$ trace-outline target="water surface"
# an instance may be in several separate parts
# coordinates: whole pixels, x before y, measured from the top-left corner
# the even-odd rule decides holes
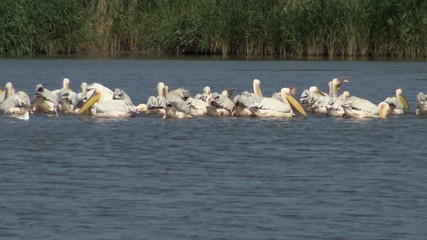
[[[26,122],[1,116],[0,169],[0,239],[424,239],[426,235],[427,171],[425,140],[426,119],[413,114],[415,96],[420,91],[427,91],[427,70],[425,62],[329,61],[254,61],[166,60],[73,60],[59,59],[19,60],[1,59],[0,64],[0,79],[2,87],[7,80],[13,82],[16,89],[32,94],[37,84],[42,83],[49,89],[61,88],[62,77],[69,77],[76,91],[82,81],[101,83],[111,88],[121,87],[130,95],[135,103],[143,102],[156,93],[155,85],[162,80],[172,88],[183,86],[195,94],[207,85],[217,91],[234,86],[237,92],[251,89],[252,79],[259,78],[266,96],[286,86],[296,85],[298,93],[314,84],[325,90],[329,80],[337,76],[348,76],[352,82],[342,88],[377,103],[401,87],[411,106],[411,113],[401,116],[392,116],[384,120],[364,120],[336,119],[319,116],[297,117],[289,119],[225,118],[202,117],[177,121],[142,115],[128,119],[103,119],[69,116],[51,117],[36,115]]]

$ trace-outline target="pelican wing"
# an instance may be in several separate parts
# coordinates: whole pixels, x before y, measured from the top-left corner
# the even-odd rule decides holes
[[[7,113],[11,107],[12,108],[15,107],[15,100],[13,96],[11,97],[9,97],[0,104],[0,112],[4,112]]]
[[[157,108],[157,100],[155,96],[150,96],[147,101],[147,109],[152,109]]]
[[[46,89],[42,84],[38,84],[36,87],[35,94],[37,98],[40,98],[45,100],[46,101],[52,102],[55,105],[59,104],[58,103],[58,96],[50,91],[51,90]]]
[[[107,102],[113,99],[114,93],[112,90],[98,83],[93,83],[87,86],[87,93],[89,96],[93,94],[93,91],[102,92],[99,102]]]
[[[282,101],[282,97],[280,92],[277,92],[273,93],[271,97],[276,99],[280,101]]]
[[[123,100],[110,100],[112,101],[105,102],[101,102],[96,105],[96,113],[112,113],[119,112],[117,113],[123,112],[121,113],[135,112],[136,114],[136,109],[133,105],[125,104],[127,103]]]
[[[301,95],[300,102],[303,105],[307,108],[316,113],[325,113],[327,112],[327,108],[331,106],[333,102],[332,98],[325,94],[320,92],[312,92],[306,89],[305,89]]]
[[[238,95],[236,96],[233,101],[234,105],[244,107],[248,107],[253,106],[261,101],[261,98],[256,95],[256,94],[245,91]]]
[[[188,99],[191,95],[189,91],[183,88],[179,88],[177,89],[176,89],[167,93],[166,97],[169,102],[177,102],[182,101]]]
[[[234,107],[234,103],[232,102],[230,98],[222,94],[215,94],[217,95],[213,95],[213,105],[218,108],[222,108],[227,110],[230,112],[232,111]]]
[[[188,98],[186,101],[188,106],[189,105],[190,105],[195,108],[200,110],[201,109],[207,109],[205,108],[209,105],[206,102],[200,99],[192,98]]]
[[[147,102],[147,108],[150,109],[162,108],[166,108],[166,105],[167,101],[165,97],[161,96],[156,96],[158,97],[152,96],[150,96]]]
[[[22,91],[18,91],[15,95],[16,102],[16,106],[21,107],[30,107],[31,103],[30,99],[27,93],[26,93]]]
[[[182,112],[186,114],[190,114],[191,110],[191,109],[190,105],[186,102],[184,101],[180,101],[170,102],[168,98],[167,108],[172,109],[175,111]]]
[[[258,102],[260,103],[250,107],[255,107],[259,109],[277,111],[275,112],[280,112],[284,113],[291,112],[292,110],[289,104],[286,104],[283,102],[274,98],[262,98],[260,102]]]
[[[378,114],[379,112],[378,106],[369,101],[365,99],[353,96],[350,96],[346,101],[344,104],[345,106],[350,107],[354,109],[366,112],[373,114]]]
[[[392,114],[402,114],[403,112],[404,107],[401,101],[396,97],[388,97],[383,101],[386,103],[387,103],[392,111]]]
[[[23,91],[19,91],[10,96],[4,101],[0,104],[0,111],[3,112],[9,112],[10,109],[15,108],[26,108],[30,107],[31,104],[29,96],[24,92]]]
[[[125,104],[133,105],[131,98],[121,89],[117,88],[114,91],[113,95],[113,99],[122,100],[123,100],[127,103]]]

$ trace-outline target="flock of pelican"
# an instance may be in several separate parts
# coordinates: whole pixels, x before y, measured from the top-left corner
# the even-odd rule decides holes
[[[11,82],[6,83],[4,90],[0,88],[0,112],[15,118],[28,120],[32,114],[41,113],[51,116],[58,116],[62,114],[87,115],[102,117],[133,117],[140,113],[175,119],[190,118],[194,116],[209,116],[264,117],[287,118],[293,117],[297,114],[304,116],[308,114],[321,114],[334,117],[361,118],[385,118],[390,114],[403,114],[409,111],[409,105],[401,89],[397,89],[395,96],[386,98],[377,105],[366,99],[353,96],[348,91],[338,94],[343,83],[349,83],[349,79],[341,78],[334,78],[328,84],[328,92],[322,92],[317,86],[313,86],[303,91],[299,101],[295,98],[296,87],[284,88],[268,97],[264,95],[261,89],[261,82],[257,79],[253,80],[253,91],[245,91],[233,97],[233,89],[226,89],[221,92],[211,92],[210,87],[206,86],[202,92],[193,97],[188,90],[181,88],[170,90],[166,84],[162,82],[157,83],[157,96],[150,96],[145,104],[134,105],[130,97],[121,89],[117,88],[112,90],[98,83],[88,84],[84,81],[81,85],[81,92],[74,92],[71,87],[69,78],[64,78],[62,88],[50,91],[41,84],[36,85],[33,97],[31,99],[27,93],[15,90]],[[420,91],[416,99],[416,115],[427,115],[427,95]]]

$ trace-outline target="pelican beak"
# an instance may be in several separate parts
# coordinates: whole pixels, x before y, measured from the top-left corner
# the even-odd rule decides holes
[[[406,99],[403,95],[404,94],[399,94],[398,97],[399,101],[402,103],[403,107],[403,108],[408,110],[409,109],[409,105]]]
[[[97,91],[95,90],[93,94],[91,96],[83,105],[77,113],[77,115],[80,115],[84,113],[97,102],[99,101],[101,94]]]
[[[339,80],[338,83],[337,85],[336,83],[336,91],[338,92],[339,91],[342,84],[345,83],[350,83],[350,81],[346,79],[341,79],[343,80]]]
[[[3,92],[2,88],[1,90],[0,88],[0,94],[4,93]]]
[[[301,105],[294,97],[290,95],[286,95],[286,98],[287,100],[291,105],[296,110],[301,114],[304,116],[308,116],[307,115],[305,111]]]
[[[254,94],[255,93],[258,97],[263,97],[262,91],[261,91],[260,87],[256,87],[255,90]]]

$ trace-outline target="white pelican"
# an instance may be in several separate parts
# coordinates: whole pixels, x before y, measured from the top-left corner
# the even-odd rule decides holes
[[[427,115],[427,94],[426,96],[423,92],[419,92],[417,95],[416,100],[416,115]]]
[[[405,97],[404,97],[402,89],[397,89],[395,93],[396,93],[396,96],[394,97],[388,97],[383,101],[390,105],[390,114],[393,114],[398,115],[403,114],[405,110],[409,110],[409,105]]]
[[[85,113],[89,108],[92,115],[102,117],[131,117],[135,116],[136,112],[136,107],[132,104],[133,105],[128,104],[125,100],[119,99],[114,99],[114,92],[108,88],[98,83],[94,83],[88,86],[88,93],[92,94],[79,110],[77,113],[79,115]]]
[[[33,106],[33,112],[41,112],[45,113],[50,116],[58,116],[58,97],[49,90],[45,88],[44,88],[42,84],[38,84],[36,87],[35,92],[35,102]]]
[[[190,115],[195,116],[200,116],[207,115],[208,109],[208,108],[210,105],[211,104],[207,102],[206,99],[209,101],[208,97],[204,100],[196,98],[189,97],[186,101],[186,102],[190,107]]]
[[[302,93],[301,95],[300,102],[304,109],[313,113],[326,114],[327,112],[327,107],[331,98],[327,95],[320,91],[320,89],[316,86],[312,86],[308,89],[305,89]]]
[[[156,115],[160,115],[164,116],[166,113],[166,106],[167,102],[166,97],[167,92],[166,91],[166,87],[164,83],[160,81],[157,85],[157,96],[151,96],[149,97],[146,105],[147,107],[146,114]]]
[[[329,96],[330,98],[327,106],[326,107],[326,114],[327,116],[338,117],[343,117],[345,114],[344,108],[341,106],[344,104],[342,95],[339,95],[340,88],[343,83],[350,83],[349,79],[343,78],[336,78],[332,79],[328,84],[329,92]]]
[[[234,104],[230,97],[234,89],[226,89],[221,92],[221,94],[215,93],[211,94],[210,98],[213,112],[212,111],[212,115],[219,116],[230,116],[232,113],[234,109]]]
[[[186,118],[190,118],[191,116],[191,107],[189,103],[187,100],[191,95],[189,91],[183,88],[179,88],[169,92],[167,86],[166,87],[166,101],[167,99],[166,108],[166,113],[164,117],[165,118],[179,119]]]
[[[118,100],[124,100],[126,104],[130,105],[134,105],[131,99],[123,90],[119,88],[115,88],[113,95],[113,99]],[[140,104],[136,106],[135,105],[137,112],[146,112],[147,110],[147,105],[145,104]]]
[[[295,116],[294,111],[293,113],[292,106],[299,112],[306,117],[306,113],[303,108],[299,103],[292,95],[290,88],[282,88],[280,92],[282,97],[282,101],[278,100],[275,98],[271,98],[265,97],[261,98],[260,102],[255,104],[248,109],[254,114],[252,115],[259,117],[291,117]]]
[[[341,97],[339,98],[331,98],[329,102],[329,104],[326,108],[327,112],[326,114],[327,116],[336,117],[342,117],[346,114],[345,113],[343,106],[342,106],[344,103]]]
[[[74,113],[74,111],[80,99],[79,100],[78,94],[73,91],[72,92],[70,81],[68,78],[64,78],[63,81],[63,87],[60,89],[55,90],[51,91],[53,95],[56,95],[58,100],[58,110],[63,113]]]
[[[186,101],[189,106],[190,104],[190,115],[195,116],[201,116],[206,115],[208,114],[208,110],[211,106],[211,90],[209,86],[207,86],[203,88],[203,92],[200,94],[196,94],[195,98],[189,97]]]
[[[14,117],[19,119],[28,120],[29,118],[29,111],[31,103],[29,97],[25,92],[21,91],[15,92],[12,83],[8,82],[6,85],[6,89],[4,93],[3,99],[5,100],[0,103],[0,112],[7,114],[9,114]]]
[[[203,89],[202,93],[196,94],[194,98],[196,99],[200,99],[206,102],[206,98],[210,95],[208,94],[211,94],[211,90],[209,86],[205,86]]]
[[[252,106],[260,101],[263,96],[260,86],[260,80],[254,78],[253,83],[253,93],[250,93],[246,91],[242,92],[241,94],[236,96],[233,101],[234,105],[234,109],[232,113],[232,116],[252,116],[253,112],[249,111],[249,107]]]
[[[352,96],[350,94],[347,90],[343,94],[343,100],[344,104],[342,106],[344,109],[346,117],[355,118],[386,118],[390,111],[390,108],[388,104],[384,102],[382,102],[376,105],[369,101],[368,100]]]

